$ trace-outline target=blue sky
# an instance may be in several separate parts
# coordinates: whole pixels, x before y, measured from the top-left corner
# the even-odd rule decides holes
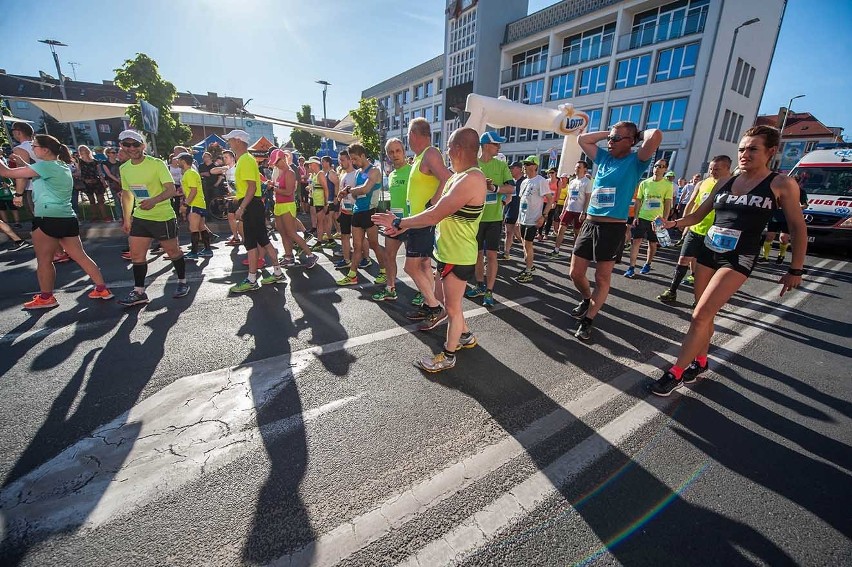
[[[56,75],[48,47],[36,40],[50,37],[70,45],[59,52],[64,74],[73,77],[70,62],[77,62],[77,77],[88,82],[114,78],[113,70],[140,51],[158,60],[161,74],[182,91],[254,98],[247,108],[257,113],[292,119],[303,103],[311,104],[316,116],[322,115],[322,89],[315,80],[329,80],[327,104],[329,117],[340,118],[356,106],[362,90],[443,52],[444,0],[399,1],[287,0],[224,2],[217,0],[150,0],[131,10],[126,2],[91,0],[82,5],[52,0],[39,0],[25,9],[4,11],[5,30],[18,30],[14,36],[7,36],[0,57],[0,67],[17,74],[35,74],[40,70]],[[794,111],[810,111],[827,125],[845,127],[852,138],[852,107],[847,102],[852,85],[848,71],[852,56],[852,2],[841,0],[790,0],[761,106],[761,113],[774,113],[794,95],[807,94],[793,104]],[[530,13],[555,3],[551,0],[530,0]]]

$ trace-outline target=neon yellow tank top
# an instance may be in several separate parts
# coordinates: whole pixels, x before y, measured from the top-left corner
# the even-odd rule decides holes
[[[311,174],[310,176],[312,187],[312,195],[313,205],[316,207],[323,207],[325,204],[325,191],[320,183],[319,178],[319,174]]]
[[[477,235],[485,203],[478,205],[466,205],[443,219],[436,225],[434,255],[438,261],[446,264],[463,265],[472,265],[476,264],[478,252]],[[457,178],[471,171],[481,171],[476,167],[472,167],[462,172],[453,174],[448,180],[444,188],[443,195],[451,189]],[[483,182],[483,194],[486,189]]]
[[[717,180],[709,178],[702,182],[697,196],[695,202],[694,208],[698,207],[705,201],[716,186]],[[711,212],[701,221],[695,225],[691,226],[690,230],[696,234],[702,236],[706,235],[715,220],[715,211],[711,210]]]
[[[408,180],[407,191],[407,196],[408,214],[412,216],[420,213],[425,210],[427,202],[432,198],[440,183],[438,179],[434,176],[425,174],[420,171],[420,166],[422,159],[429,147],[414,158]]]

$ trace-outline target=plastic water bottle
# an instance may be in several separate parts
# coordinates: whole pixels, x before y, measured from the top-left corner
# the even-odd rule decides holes
[[[672,241],[667,229],[664,228],[663,219],[658,216],[653,222],[653,226],[658,242],[659,246],[664,247],[668,247],[672,245]]]

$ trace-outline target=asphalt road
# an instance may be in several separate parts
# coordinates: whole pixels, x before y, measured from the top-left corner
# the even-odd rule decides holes
[[[841,258],[809,256],[806,286],[779,299],[777,280],[784,268],[763,264],[718,317],[710,374],[666,400],[647,396],[643,386],[673,359],[689,321],[689,286],[682,287],[681,304],[668,308],[654,299],[672,274],[675,251],[663,250],[651,274],[627,281],[617,269],[611,296],[588,344],[572,338],[576,293],[567,278],[567,256],[551,262],[539,255],[536,281],[522,286],[510,280],[521,269],[520,256],[501,264],[492,311],[466,300],[465,309],[480,346],[460,353],[455,370],[426,376],[410,362],[441,347],[445,327],[421,333],[404,318],[414,285],[403,276],[398,303],[373,303],[375,265],[362,285],[338,290],[328,257],[312,270],[290,269],[288,282],[230,298],[226,289],[246,275],[238,252],[219,244],[214,257],[189,267],[190,295],[176,300],[170,264],[152,256],[148,306],[130,309],[87,299],[88,279],[75,264],[57,265],[59,308],[33,315],[19,308],[36,289],[32,251],[0,253],[3,292],[0,296],[0,475],[0,563],[12,565],[266,565],[567,565],[765,564],[838,565],[852,563],[852,451],[849,306],[852,295],[852,269]],[[118,253],[125,242],[114,230],[101,227],[85,243],[118,296],[132,289],[132,274]]]

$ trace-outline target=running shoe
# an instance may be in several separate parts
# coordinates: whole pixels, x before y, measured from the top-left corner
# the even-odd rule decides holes
[[[412,299],[410,303],[415,306],[422,306],[424,302],[424,298],[422,293],[418,291]]]
[[[273,273],[264,277],[260,280],[263,285],[278,283],[286,281],[286,277],[283,272],[277,275]]]
[[[121,255],[122,259],[129,261],[133,260],[129,251],[125,251],[127,252],[122,252]]]
[[[689,285],[694,285],[695,281],[694,275],[693,274],[689,274],[684,280],[684,282]]]
[[[665,397],[669,396],[673,391],[682,387],[683,381],[675,377],[670,371],[666,371],[661,378],[653,383],[649,388],[652,393],[658,396]]]
[[[474,348],[478,343],[476,337],[470,332],[464,333],[460,336],[458,347],[454,350],[457,352],[463,349],[467,349]]]
[[[651,271],[651,264],[647,263],[645,264],[644,264],[640,271],[641,276],[642,275],[646,275],[650,273]]]
[[[686,384],[694,383],[699,375],[707,370],[709,366],[709,363],[702,367],[697,361],[693,361],[682,373],[682,382]]]
[[[433,310],[431,308],[423,320],[423,324],[419,325],[419,330],[426,331],[433,329],[448,319],[448,315],[445,309],[440,307]]]
[[[294,257],[292,257],[282,256],[279,260],[280,265],[283,267],[291,267],[295,265],[296,265],[296,261]]]
[[[32,245],[29,241],[25,239],[21,239],[16,242],[12,243],[9,249],[12,250],[20,250],[32,247]]]
[[[677,293],[672,291],[673,290],[669,289],[663,292],[659,295],[657,297],[658,300],[665,303],[675,303],[677,300]]]
[[[769,259],[768,256],[765,257],[761,255],[760,255],[756,258],[756,262],[759,263],[763,263],[768,262]]]
[[[243,293],[260,289],[260,285],[258,281],[252,282],[246,278],[240,283],[231,287],[229,290],[232,293]]]
[[[453,368],[455,365],[455,356],[446,357],[443,351],[433,356],[426,356],[414,362],[414,365],[423,370],[431,373],[443,371],[444,370]]]
[[[785,257],[780,255],[779,255],[776,257],[775,263],[779,265],[784,263]]]
[[[483,283],[478,283],[467,290],[464,295],[466,298],[471,299],[484,296],[486,292],[486,285]]]
[[[417,309],[405,313],[405,317],[410,320],[415,321],[419,321],[424,320],[429,313],[428,308],[421,306]]]
[[[592,322],[584,318],[580,323],[577,329],[574,334],[575,337],[585,341],[589,340],[591,335],[592,326]]]
[[[338,269],[348,269],[352,266],[350,261],[345,259],[342,259],[335,262],[334,263],[334,267]]]
[[[533,281],[533,276],[531,272],[524,270],[517,276],[516,276],[515,280],[520,283],[528,283]]]
[[[374,301],[396,301],[398,297],[397,293],[395,289],[384,288],[371,296]]]
[[[501,261],[507,261],[511,259],[509,254],[505,252],[502,253],[498,255],[498,260]]]
[[[199,254],[199,256],[206,258],[213,257],[214,253],[212,249],[208,248],[204,248]]]
[[[339,232],[335,232],[332,236],[333,239],[338,239],[342,238],[342,234]]]
[[[327,240],[322,243],[322,247],[325,248],[334,248],[336,244],[335,244],[334,240]]]
[[[349,286],[358,284],[358,279],[357,275],[351,276],[347,274],[346,276],[341,279],[336,281],[337,285],[342,286]]]
[[[493,293],[490,291],[486,291],[483,297],[482,305],[488,307],[494,306],[495,302],[493,297]]]
[[[317,242],[317,243],[311,246],[311,251],[315,252],[324,250],[323,249],[323,245],[321,242]]]
[[[302,263],[306,269],[310,269],[314,267],[318,262],[318,256],[314,254],[305,257],[302,261]]]
[[[553,250],[553,251],[547,254],[547,257],[554,259],[559,258],[560,254],[561,253],[557,250]]]
[[[59,252],[54,255],[53,260],[54,263],[62,263],[69,262],[70,258],[67,253],[63,252]]]
[[[190,288],[189,284],[186,282],[178,282],[177,287],[173,295],[173,298],[179,298],[184,297],[189,294]]]
[[[227,246],[238,246],[241,244],[241,240],[238,238],[233,238],[233,237],[224,243]]]
[[[195,261],[193,260],[198,260],[200,256],[199,253],[193,252],[189,252],[184,254],[184,259],[186,260],[190,260]]]
[[[625,278],[634,278],[635,276],[635,271],[633,266],[629,266],[626,270],[624,274],[623,274]]]
[[[380,271],[378,275],[376,277],[374,281],[375,284],[379,284],[379,285],[388,283],[387,282],[387,275],[385,271]]]
[[[53,294],[47,299],[43,299],[40,294],[36,294],[31,301],[24,303],[24,309],[28,310],[49,309],[58,306],[58,302]]]
[[[570,314],[573,318],[578,319],[582,319],[586,314],[590,306],[590,299],[583,299],[575,308],[571,310]]]
[[[136,290],[132,290],[127,296],[119,301],[120,304],[124,306],[132,306],[142,304],[146,304],[149,302],[149,298],[145,292],[137,292]]]
[[[258,261],[257,266],[258,269],[262,269],[265,267],[266,263],[265,259],[261,257]],[[242,265],[247,266],[249,265],[248,257],[242,261]]]
[[[358,268],[363,269],[367,268],[373,264],[372,260],[369,258],[363,258],[359,263]]]
[[[103,290],[99,291],[95,288],[87,295],[91,299],[95,299],[108,300],[113,298],[114,296],[108,288],[104,288]]]

